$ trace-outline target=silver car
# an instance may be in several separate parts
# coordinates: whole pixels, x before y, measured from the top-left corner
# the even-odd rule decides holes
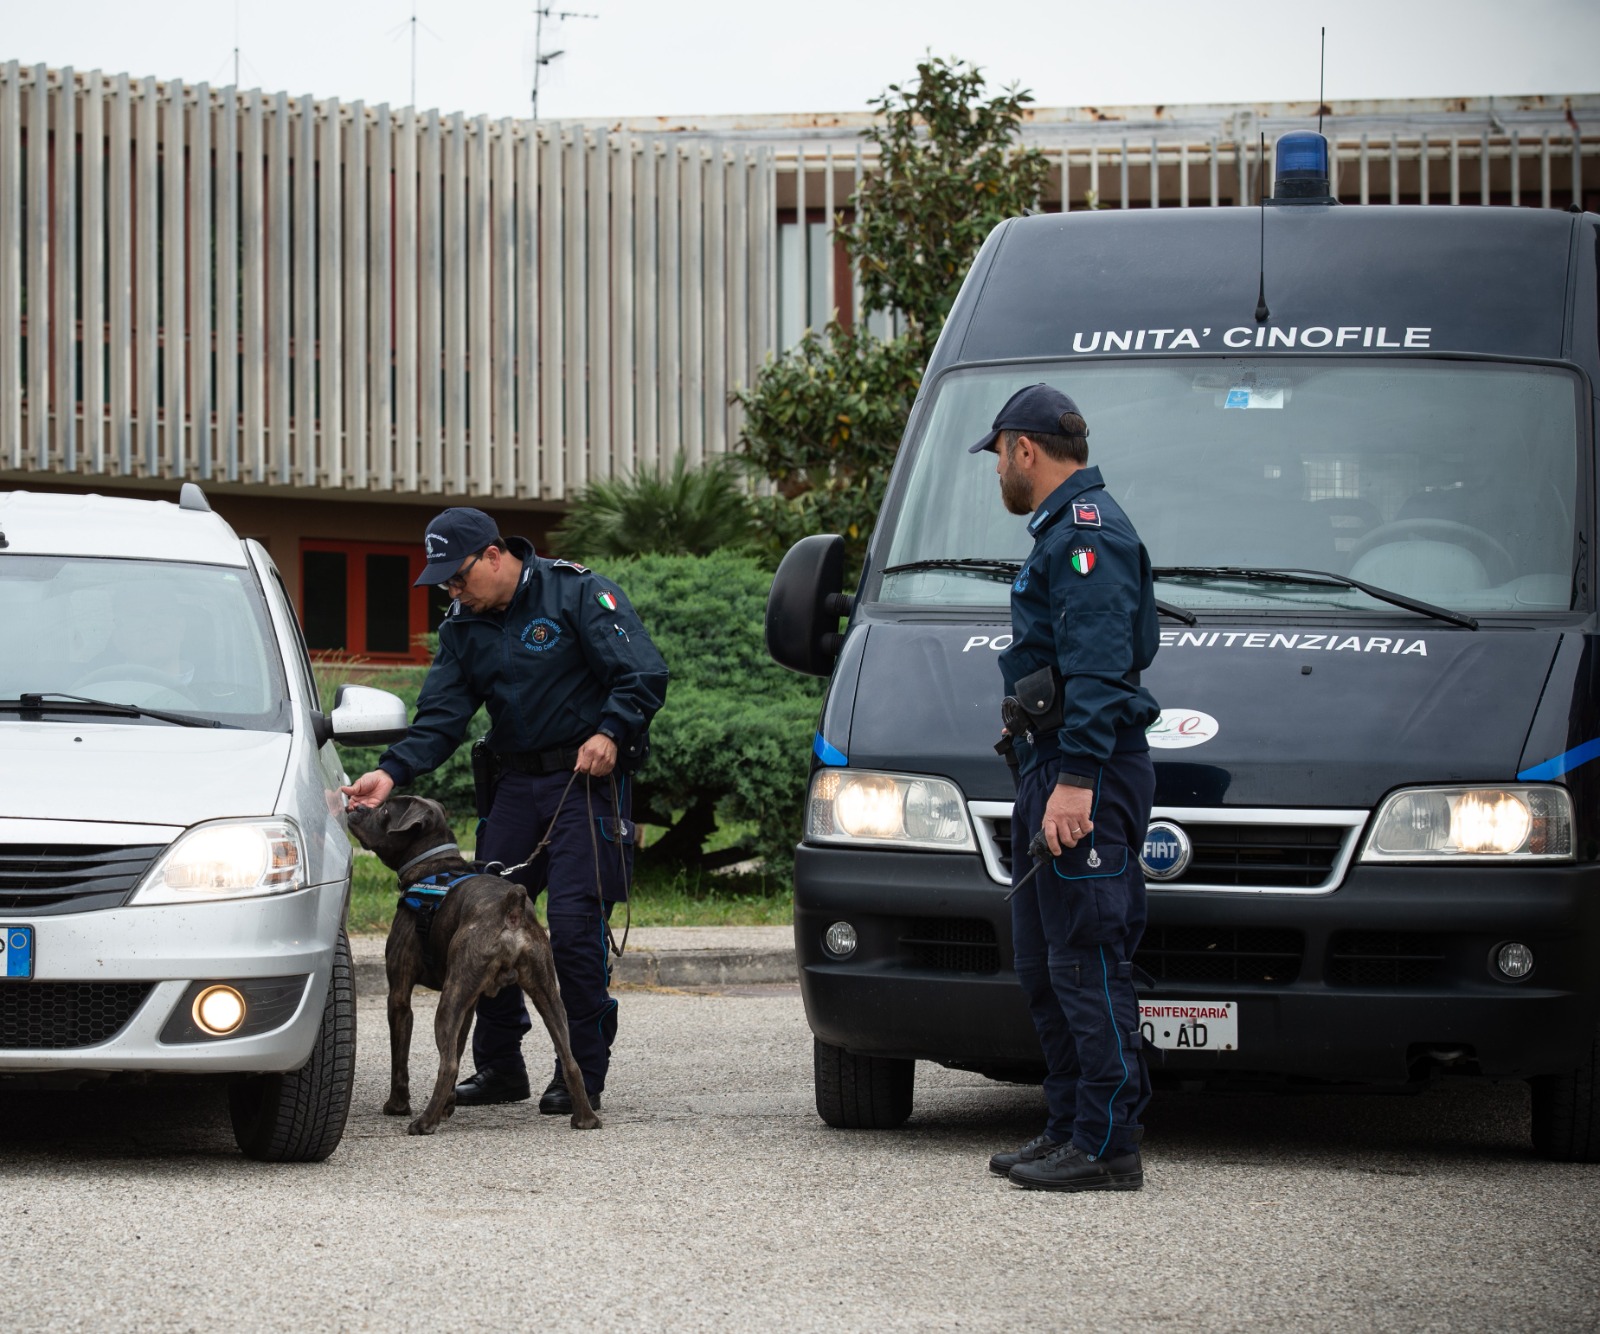
[[[352,858],[339,787],[346,779],[332,743],[373,744],[404,732],[405,706],[392,693],[342,686],[331,713],[323,714],[300,629],[277,570],[260,544],[238,538],[192,483],[184,485],[179,503],[0,491],[0,956],[0,1081],[84,1082],[136,1072],[214,1073],[226,1077],[236,1141],[247,1156],[272,1161],[320,1160],[334,1151],[344,1130],[354,1070],[354,992],[345,922]]]

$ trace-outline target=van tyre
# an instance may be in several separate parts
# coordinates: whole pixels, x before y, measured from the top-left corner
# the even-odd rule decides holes
[[[1543,1076],[1530,1080],[1532,1095],[1532,1136],[1535,1149],[1541,1155],[1552,1160],[1591,1163],[1600,1162],[1600,1100],[1597,1095],[1600,1078],[1600,1028],[1596,1029],[1585,1064],[1568,1074]]]
[[[915,1068],[914,1060],[853,1054],[814,1037],[814,1081],[817,1112],[826,1124],[840,1129],[894,1129],[903,1124],[912,1112]]]
[[[346,933],[341,929],[334,954],[333,967],[318,1034],[308,1061],[296,1071],[244,1077],[229,1085],[230,1112],[237,1144],[246,1156],[266,1162],[308,1162],[325,1160],[340,1143],[348,1115],[354,1080],[356,1045],[355,997],[350,949]]]

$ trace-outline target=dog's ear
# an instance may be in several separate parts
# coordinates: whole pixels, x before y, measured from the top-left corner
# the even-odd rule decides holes
[[[401,832],[425,826],[432,822],[436,816],[442,816],[442,807],[437,803],[425,798],[415,797],[407,797],[405,807],[389,825],[391,832]]]

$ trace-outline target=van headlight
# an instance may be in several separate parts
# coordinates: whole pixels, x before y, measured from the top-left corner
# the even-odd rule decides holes
[[[174,841],[154,863],[128,901],[130,905],[168,904],[291,893],[305,886],[305,857],[299,831],[292,821],[281,819],[216,820],[192,827]]]
[[[808,842],[874,845],[947,851],[976,851],[976,845],[961,791],[948,779],[825,767],[814,775],[808,800],[805,835]]]
[[[1569,861],[1573,855],[1571,796],[1565,788],[1552,786],[1410,788],[1390,795],[1380,806],[1360,858],[1364,861],[1440,861],[1466,858],[1505,861]]]

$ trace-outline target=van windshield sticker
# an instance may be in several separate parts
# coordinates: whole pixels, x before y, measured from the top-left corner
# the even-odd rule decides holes
[[[1342,635],[1335,633],[1280,633],[1260,631],[1220,632],[1162,630],[1160,640],[1161,648],[1203,648],[1286,649],[1298,651],[1337,651],[1428,656],[1427,640],[1401,637]]]
[[[1255,348],[1265,350],[1290,349],[1330,350],[1432,350],[1432,326],[1280,326],[1261,325],[1215,329],[1211,327],[1116,330],[1078,330],[1073,333],[1072,348],[1074,353],[1150,352]]]

